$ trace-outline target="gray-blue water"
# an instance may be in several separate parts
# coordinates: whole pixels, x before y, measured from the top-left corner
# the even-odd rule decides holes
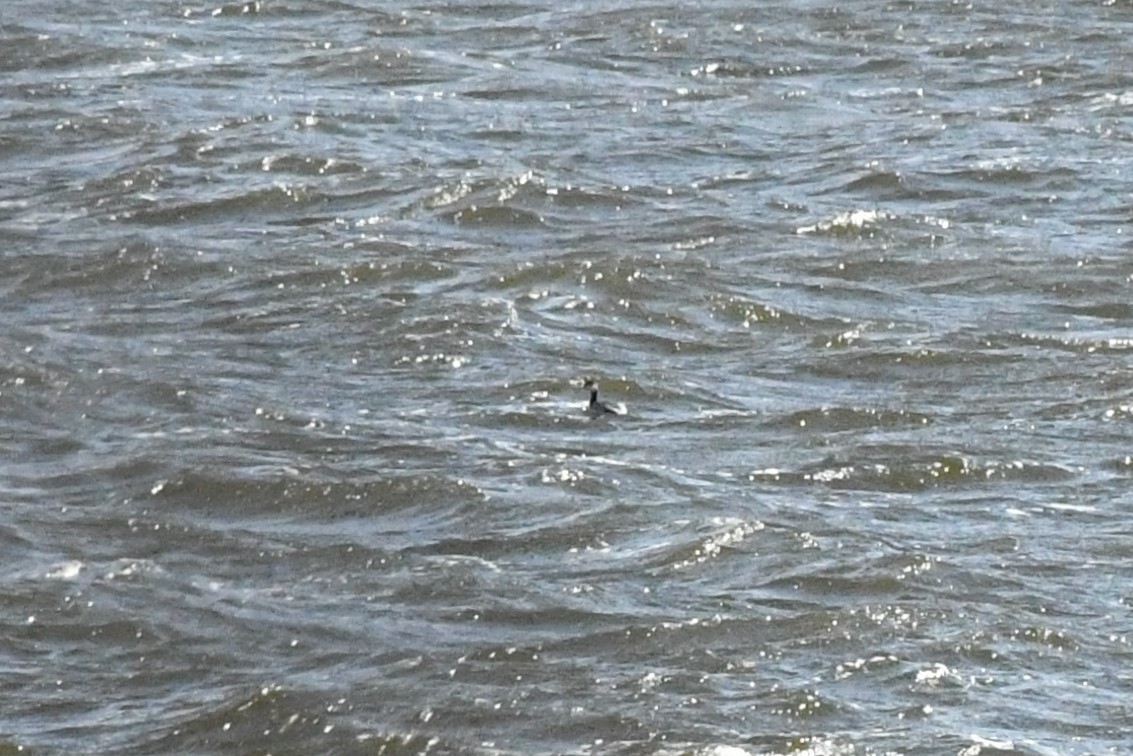
[[[1133,7],[1125,0],[1046,2],[573,3],[200,2],[8,0],[0,19],[0,754],[806,754],[1125,754],[1133,752],[1133,249],[1129,240],[1133,130]],[[626,415],[592,423],[584,410],[586,376]]]

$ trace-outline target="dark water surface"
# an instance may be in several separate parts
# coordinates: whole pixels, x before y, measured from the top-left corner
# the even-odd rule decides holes
[[[0,13],[0,754],[922,754],[1125,754],[1133,752],[1133,249],[1129,233],[1133,139],[1133,6],[1125,0],[1019,3],[479,3],[404,5],[293,0],[224,5],[142,0],[107,3],[14,0]],[[591,423],[583,412],[585,375],[629,415]]]

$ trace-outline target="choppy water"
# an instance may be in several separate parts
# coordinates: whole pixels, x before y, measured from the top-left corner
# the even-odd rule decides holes
[[[1030,4],[874,2],[664,5],[623,2],[396,5],[295,0],[226,5],[132,0],[108,4],[15,0],[0,12],[0,753],[963,754],[1117,754],[1133,752],[1133,526],[1133,256],[1128,233],[1133,139],[1133,7],[1124,0]],[[628,416],[590,423],[578,380],[591,375]]]

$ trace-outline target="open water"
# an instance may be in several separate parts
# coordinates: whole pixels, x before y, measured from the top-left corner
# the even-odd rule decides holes
[[[699,2],[261,2],[5,0],[0,26],[0,754],[530,754],[755,756],[1127,754],[1133,752],[1133,289],[1133,5],[1128,0]],[[593,423],[584,412],[586,376],[627,415]]]

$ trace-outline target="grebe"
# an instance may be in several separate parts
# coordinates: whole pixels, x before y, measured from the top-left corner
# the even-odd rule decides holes
[[[586,379],[582,387],[590,391],[590,398],[587,410],[588,414],[591,418],[595,418],[613,415],[619,415],[620,413],[605,403],[598,400],[598,385],[593,379]]]

